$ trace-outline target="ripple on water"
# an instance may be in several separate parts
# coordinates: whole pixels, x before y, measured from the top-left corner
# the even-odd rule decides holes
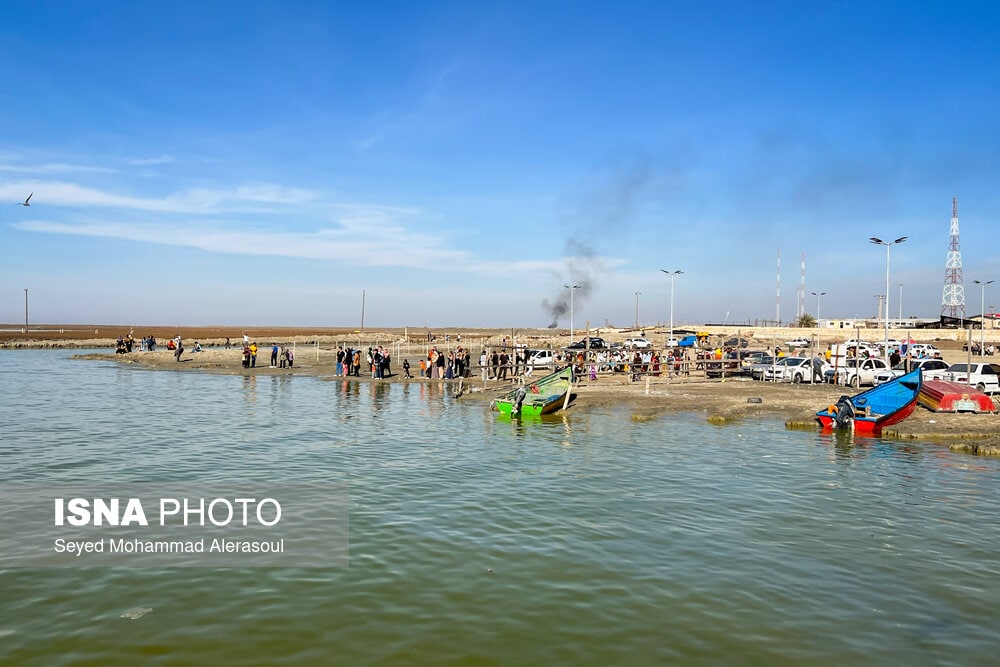
[[[112,364],[70,361],[59,352],[0,353],[0,388],[11,400],[0,406],[2,474],[6,481],[114,480],[288,483],[298,481],[347,482],[350,488],[351,567],[338,569],[6,570],[0,576],[0,662],[15,664],[165,662],[230,664],[399,662],[434,665],[450,662],[601,664],[723,663],[990,664],[999,636],[993,622],[1000,591],[984,584],[1000,574],[999,461],[967,459],[933,446],[850,440],[784,428],[772,419],[708,428],[698,416],[669,416],[646,422],[631,421],[628,410],[579,413],[531,424],[499,421],[478,403],[464,403],[429,385],[327,382],[305,377],[263,378],[141,371]],[[122,613],[153,609],[131,620]]]

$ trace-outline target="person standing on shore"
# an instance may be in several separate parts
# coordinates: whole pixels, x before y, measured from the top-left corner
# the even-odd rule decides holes
[[[436,356],[435,364],[435,377],[438,379],[445,379],[446,358],[444,354],[439,352],[438,353],[435,347]]]
[[[258,347],[255,341],[250,344],[249,350],[250,348],[251,360],[251,368],[255,368],[258,350]]]
[[[175,340],[176,349],[174,353],[175,359],[179,362],[182,354],[184,350],[181,337],[178,335]]]
[[[294,362],[294,353],[292,348],[286,348],[286,352],[288,361],[288,367],[292,369]]]
[[[410,371],[410,365],[408,359],[404,359],[402,363],[402,367],[404,372],[404,378],[409,379],[412,377]]]
[[[380,346],[379,349],[382,359],[382,365],[381,378],[387,378],[392,376],[390,365],[391,363],[391,355],[389,350]]]
[[[270,368],[276,368],[278,363],[279,347],[277,343],[273,343],[271,354],[270,363]]]

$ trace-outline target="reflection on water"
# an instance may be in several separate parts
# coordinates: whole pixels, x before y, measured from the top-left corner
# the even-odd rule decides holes
[[[1,480],[242,481],[348,481],[350,488],[351,566],[340,570],[15,570],[0,575],[0,664],[142,664],[153,654],[164,664],[449,664],[992,664],[1000,635],[995,624],[1000,588],[984,585],[1000,574],[1000,461],[959,456],[939,446],[786,429],[778,419],[707,427],[701,417],[676,415],[634,422],[628,410],[571,411],[535,419],[501,418],[482,402],[457,399],[443,383],[328,381],[299,376],[238,376],[138,371],[113,364],[69,361],[61,352],[0,353]],[[133,621],[121,615],[135,609],[153,609]],[[138,410],[115,409],[124,401]]]

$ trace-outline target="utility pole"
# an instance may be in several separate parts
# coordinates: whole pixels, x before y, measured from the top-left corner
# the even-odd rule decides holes
[[[28,331],[28,321],[29,323],[28,314],[28,288],[24,288],[25,296],[25,318],[24,333],[26,334]]]

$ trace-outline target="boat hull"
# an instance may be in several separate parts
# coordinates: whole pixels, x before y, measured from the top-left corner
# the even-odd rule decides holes
[[[990,413],[994,412],[994,404],[990,397],[968,385],[942,380],[931,380],[923,383],[918,400],[921,405],[934,412],[963,412]]]
[[[495,399],[491,405],[492,409],[504,415],[519,416],[539,416],[556,412],[562,408],[572,384],[572,368],[565,368],[509,392]]]
[[[885,427],[901,422],[911,415],[916,407],[922,383],[920,369],[851,397],[843,396],[838,403],[816,413],[816,419],[824,430],[836,428],[851,429],[857,435],[879,437]]]

